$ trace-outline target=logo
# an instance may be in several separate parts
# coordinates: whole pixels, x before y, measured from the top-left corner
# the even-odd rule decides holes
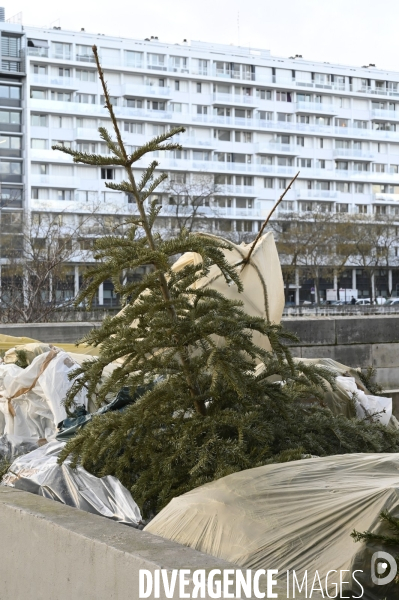
[[[393,556],[388,553],[379,550],[378,552],[374,553],[371,559],[371,577],[374,584],[379,586],[386,585],[392,582],[396,576],[397,572],[397,563]]]

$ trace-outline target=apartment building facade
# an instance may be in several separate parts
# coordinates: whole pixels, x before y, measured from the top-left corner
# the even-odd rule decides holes
[[[98,133],[99,125],[111,128],[90,47],[97,45],[117,117],[127,145],[132,149],[172,126],[183,125],[187,131],[178,138],[184,149],[158,157],[161,170],[167,172],[170,180],[178,182],[202,182],[215,187],[200,212],[208,218],[207,227],[213,232],[255,233],[294,174],[301,172],[279,208],[280,218],[286,212],[310,213],[318,207],[327,212],[370,215],[399,215],[399,72],[382,71],[373,65],[354,67],[308,61],[299,56],[278,59],[265,50],[198,42],[164,43],[154,36],[141,40],[124,39],[79,31],[27,27],[1,22],[0,123],[0,170],[3,224],[16,232],[21,225],[23,211],[37,218],[46,213],[62,214],[66,220],[77,221],[94,206],[111,221],[135,211],[127,196],[104,188],[106,180],[122,180],[123,174],[120,168],[104,169],[74,164],[68,155],[50,149],[56,143],[87,152],[108,152]],[[158,222],[165,229],[173,226],[174,206],[167,187],[157,193],[162,208]],[[79,265],[77,260],[74,290],[79,287]],[[356,268],[352,269],[351,285],[356,282]],[[87,236],[97,234],[94,222]]]

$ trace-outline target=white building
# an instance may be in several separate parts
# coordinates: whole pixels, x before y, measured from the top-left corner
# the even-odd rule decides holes
[[[85,202],[101,202],[101,212],[122,215],[134,209],[126,196],[105,190],[104,179],[122,179],[122,169],[103,169],[72,164],[68,156],[50,149],[53,144],[61,142],[73,148],[94,152],[104,151],[98,132],[99,125],[110,126],[90,46],[97,44],[119,121],[128,145],[137,146],[171,126],[183,125],[187,132],[179,138],[184,150],[160,158],[161,168],[176,180],[205,175],[218,184],[214,206],[203,207],[210,215],[213,230],[255,232],[292,176],[300,169],[300,175],[281,206],[281,211],[312,211],[317,203],[327,211],[369,214],[399,214],[399,73],[380,70],[373,65],[354,67],[308,61],[299,56],[286,58],[274,57],[266,50],[197,42],[168,44],[151,37],[144,40],[123,39],[100,34],[28,27],[1,22],[0,109],[0,175],[3,203],[2,222],[19,224],[21,211],[70,213],[72,219],[85,212]],[[160,193],[162,226],[170,226],[169,195]]]

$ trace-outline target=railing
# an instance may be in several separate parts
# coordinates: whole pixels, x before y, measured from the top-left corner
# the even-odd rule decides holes
[[[316,102],[306,101],[298,101],[295,105],[297,113],[303,111],[309,112],[313,112],[331,115],[338,114],[338,109],[331,104],[325,104]]]
[[[380,118],[388,120],[395,120],[395,121],[399,120],[399,111],[382,109],[373,109],[371,112],[371,119]]]
[[[76,54],[75,56],[75,60],[78,62],[83,62],[96,63],[95,58],[93,54]]]
[[[360,158],[369,160],[373,160],[374,154],[360,150],[348,148],[337,148],[333,150],[333,157],[347,157]]]
[[[242,104],[249,105],[258,104],[256,97],[247,95],[237,95],[226,93],[213,93],[213,103],[233,104],[237,104],[241,105]]]
[[[296,195],[297,199],[334,199],[338,198],[339,192],[330,190],[296,190]]]
[[[271,142],[267,143],[261,143],[255,144],[255,152],[258,153],[279,154],[277,153],[288,154],[292,154],[299,155],[299,147],[291,144],[287,144],[276,142]]]
[[[170,96],[171,91],[169,87],[154,86],[148,85],[132,85],[128,84],[123,86],[122,91],[122,96],[141,96],[158,97],[162,98],[166,96]]]
[[[27,54],[31,56],[42,57],[48,57],[49,55],[49,50],[48,48],[40,47],[36,48],[27,46]]]
[[[283,311],[283,317],[294,317],[299,316],[303,317],[324,316],[340,316],[361,315],[365,316],[372,315],[376,315],[395,314],[399,313],[399,304],[387,306],[381,305],[345,305],[341,306],[327,305],[312,306],[314,305],[303,305],[291,307],[285,307]]]
[[[55,77],[48,75],[42,75],[32,74],[32,83],[37,85],[52,86],[59,86],[63,88],[68,88],[78,90],[80,86],[80,81],[72,77]]]

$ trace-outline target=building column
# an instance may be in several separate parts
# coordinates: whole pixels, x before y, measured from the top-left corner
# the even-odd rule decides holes
[[[338,281],[338,277],[337,272],[338,271],[334,270],[333,277],[333,288],[336,292],[336,300],[339,299]]]
[[[374,271],[371,276],[371,300],[372,302],[375,298],[375,276]]]
[[[79,266],[75,266],[74,269],[74,293],[75,297],[78,295],[79,291]]]
[[[295,270],[295,304],[298,306],[300,304],[299,287],[299,270],[297,267]]]
[[[99,305],[103,305],[104,303],[104,288],[103,283],[101,283],[98,289]]]
[[[352,289],[355,290],[357,289],[356,270],[356,268],[353,268],[352,271]]]
[[[392,269],[388,269],[388,293],[389,297],[392,296]]]

